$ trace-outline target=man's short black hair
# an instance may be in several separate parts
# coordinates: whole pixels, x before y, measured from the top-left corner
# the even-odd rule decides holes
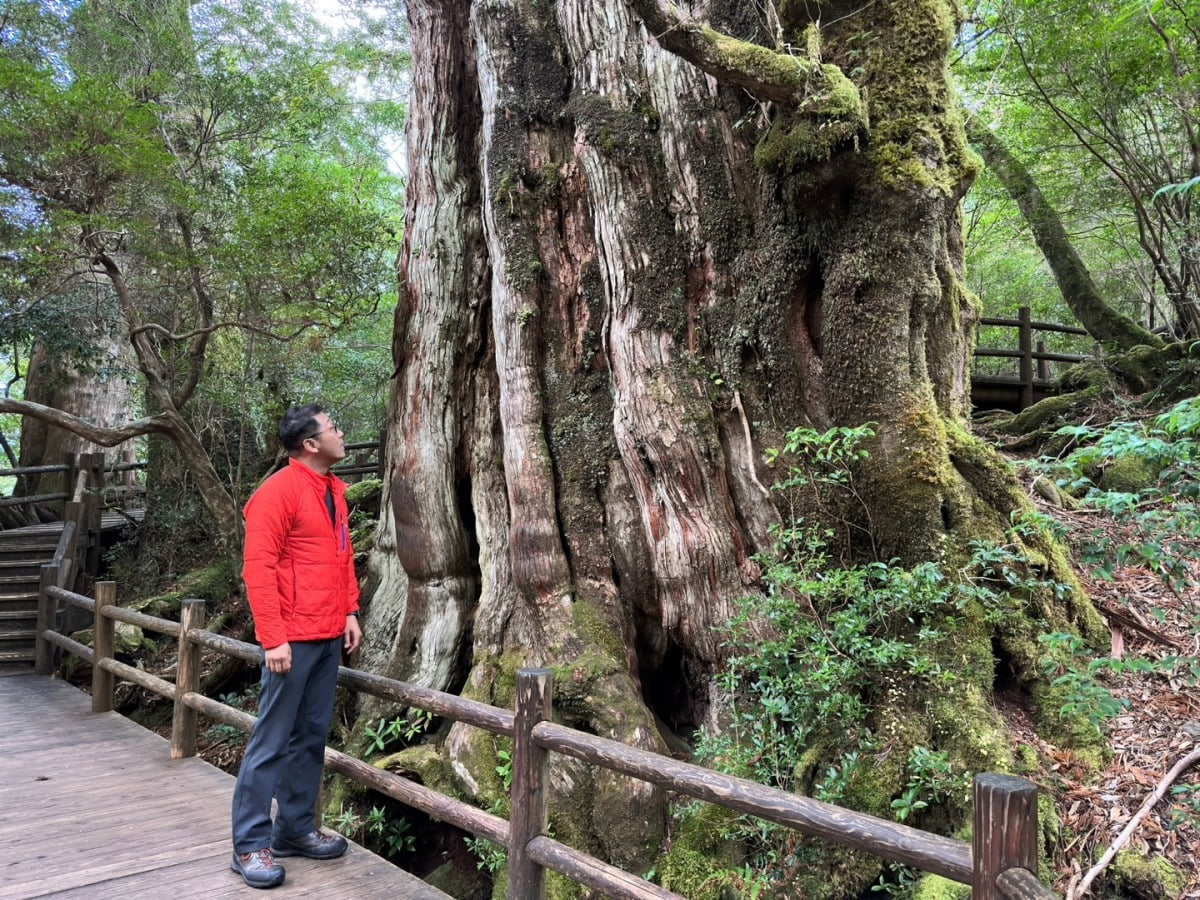
[[[315,403],[302,406],[289,408],[282,418],[278,428],[278,436],[281,444],[288,453],[293,455],[299,452],[304,440],[320,432],[320,426],[315,417],[325,410]]]

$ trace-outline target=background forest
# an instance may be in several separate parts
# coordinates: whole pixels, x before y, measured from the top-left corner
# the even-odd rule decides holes
[[[241,505],[279,457],[272,430],[288,405],[316,400],[332,411],[350,443],[381,441],[383,479],[356,488],[367,641],[355,666],[508,707],[515,668],[541,663],[568,674],[554,703],[569,725],[959,838],[969,824],[969,776],[980,770],[1023,773],[1045,791],[1043,877],[1069,896],[1200,897],[1200,784],[1191,768],[1104,873],[1084,878],[1154,784],[1200,737],[1200,635],[1197,360],[1200,326],[1200,14],[1181,0],[753,4],[584,3],[346,4],[336,10],[284,3],[0,0],[0,443],[11,467],[43,465],[84,449],[145,461],[145,519],[104,562],[134,601],[163,615],[184,595],[208,600],[210,627],[252,635],[240,589]],[[607,783],[567,763],[551,777],[565,798],[550,814],[558,836],[689,897],[958,897],[949,882],[818,845],[759,823]],[[340,711],[336,743],[501,812],[512,768],[508,748],[372,700]],[[503,851],[337,782],[324,821],[462,897],[503,896]],[[1054,396],[1019,412],[970,408],[970,375],[1012,373],[1010,359],[972,356],[972,347],[1015,347],[1012,329],[983,323],[1021,311],[1087,334],[1047,333],[1047,352],[1089,357],[1075,366],[1053,362]],[[238,663],[205,674],[209,694],[252,710],[256,674]],[[205,737],[209,759],[236,769],[239,737],[215,725]],[[58,492],[54,473],[4,478],[13,497]],[[56,515],[48,504],[0,507],[4,528]],[[158,712],[133,690],[124,704],[154,726]],[[152,641],[135,637],[127,650],[163,668]]]

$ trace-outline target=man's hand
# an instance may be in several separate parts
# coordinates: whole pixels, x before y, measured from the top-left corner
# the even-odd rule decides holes
[[[285,674],[290,671],[292,658],[290,643],[285,642],[277,646],[266,650],[265,655],[266,666],[269,671],[279,674]]]
[[[347,615],[344,633],[344,648],[347,653],[353,653],[361,643],[362,633],[357,615]]]

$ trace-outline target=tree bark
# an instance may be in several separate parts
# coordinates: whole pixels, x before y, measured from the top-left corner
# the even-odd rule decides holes
[[[724,626],[742,598],[761,590],[755,554],[771,549],[771,526],[781,521],[762,454],[796,425],[877,425],[869,461],[859,473],[858,553],[873,559],[943,560],[980,536],[1000,536],[1022,493],[997,459],[969,435],[968,364],[978,312],[963,286],[959,200],[974,176],[974,164],[945,75],[956,24],[954,5],[942,0],[884,0],[822,28],[794,3],[780,22],[761,19],[753,4],[710,3],[705,26],[663,4],[637,2],[652,28],[620,0],[481,0],[468,4],[411,0],[408,7],[413,53],[406,239],[401,258],[385,511],[375,550],[365,658],[379,672],[509,706],[517,667],[542,664],[555,670],[555,716],[577,727],[648,748],[716,719]],[[640,866],[656,851],[664,822],[662,795],[554,761],[551,776],[557,832],[621,865]],[[491,742],[455,727],[444,748],[460,785],[485,803],[500,796]],[[813,90],[780,96],[778,66],[810,73]],[[680,42],[660,32],[658,14],[691,31]]]
[[[73,367],[66,367],[40,345],[35,347],[28,364],[24,398],[49,408],[54,408],[88,421],[101,428],[110,428],[125,417],[128,409],[135,405],[133,385],[121,374],[128,364],[119,342],[99,336],[97,346],[98,368],[106,371],[81,372]],[[96,450],[99,446],[85,437],[35,417],[23,417],[21,425],[19,466],[59,465],[67,455]],[[69,492],[73,489],[64,472],[21,477],[13,494],[28,495]]]

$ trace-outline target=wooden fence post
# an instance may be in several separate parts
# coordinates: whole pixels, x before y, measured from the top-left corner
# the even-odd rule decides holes
[[[63,510],[63,517],[64,521],[68,519],[68,508],[67,504],[71,502],[79,469],[79,454],[73,453],[66,453],[63,458],[63,462],[67,467],[67,471],[62,475],[65,480],[64,487],[64,491],[67,495],[67,499],[64,501]]]
[[[103,453],[82,454],[81,464],[88,469],[88,494],[85,502],[87,511],[87,552],[85,566],[87,574],[94,577],[99,571],[103,501],[104,473],[105,458]]]
[[[54,646],[44,638],[44,631],[55,629],[57,616],[57,601],[49,594],[49,587],[58,587],[59,565],[54,563],[42,563],[40,573],[35,646],[35,674],[48,676],[53,673],[53,654]]]
[[[529,857],[526,848],[529,841],[545,832],[547,821],[547,801],[546,782],[548,753],[533,742],[531,731],[534,725],[552,717],[552,672],[543,668],[520,669],[517,674],[512,777],[510,796],[510,844],[508,850],[507,897],[525,900],[543,900],[545,893],[545,873],[543,868]]]
[[[97,713],[113,711],[114,705],[114,678],[112,673],[101,667],[101,660],[113,658],[115,650],[115,620],[102,615],[102,607],[117,604],[117,587],[115,581],[96,582],[94,589],[93,657],[92,680],[92,712]]]
[[[1031,308],[1023,305],[1018,311],[1019,329],[1019,375],[1021,383],[1021,392],[1020,403],[1022,411],[1033,404],[1033,346]]]
[[[197,711],[183,703],[184,693],[199,691],[201,670],[200,645],[189,640],[189,631],[204,629],[205,620],[205,601],[201,599],[184,599],[181,604],[180,629],[176,675],[176,692],[173,715],[170,754],[170,758],[177,759],[195,756],[197,739]]]
[[[990,773],[977,775],[974,781],[973,870],[972,900],[999,900],[1003,897],[996,885],[997,878],[1007,869],[1024,868],[1036,874],[1038,826],[1037,789],[1033,783],[1018,777]]]
[[[1047,382],[1050,378],[1049,361],[1040,357],[1046,353],[1046,342],[1040,340],[1036,342],[1036,351],[1039,357],[1036,362],[1037,379],[1042,382]]]

